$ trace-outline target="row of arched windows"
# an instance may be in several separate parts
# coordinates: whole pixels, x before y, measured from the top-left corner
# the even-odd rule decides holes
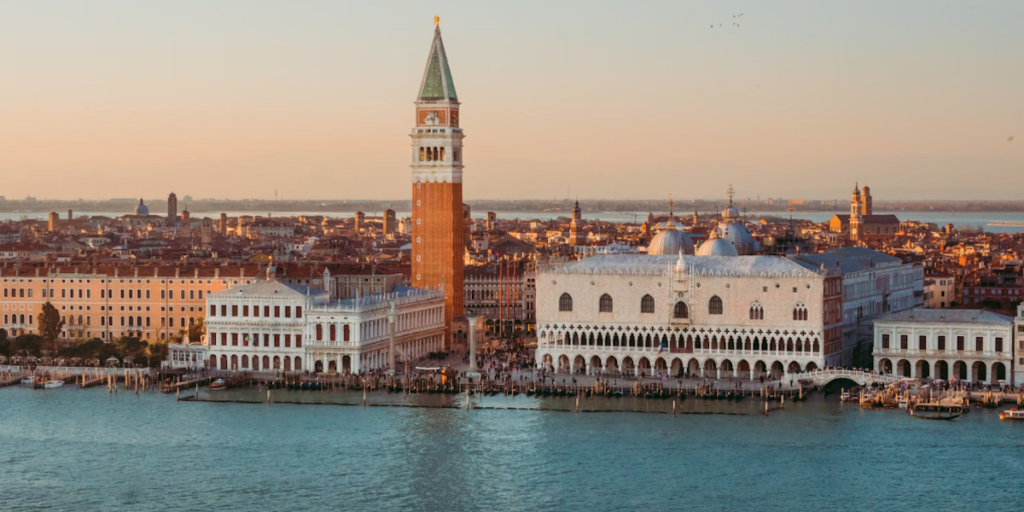
[[[614,311],[614,303],[612,297],[608,294],[603,294],[599,300],[599,312],[610,313]],[[640,304],[640,309],[641,313],[655,313],[655,300],[649,294],[642,297]],[[567,293],[563,293],[559,299],[559,311],[564,312],[569,312],[573,311],[573,298]]]
[[[254,355],[251,359],[251,370],[258,371],[262,369],[266,371],[275,370],[292,371],[292,360],[288,355],[283,358],[275,355],[272,360],[267,356],[262,356],[262,366],[260,357]],[[239,356],[235,355],[230,355],[230,367],[228,356],[224,355],[220,356],[218,366],[218,357],[215,355],[210,355],[210,367],[225,370],[246,370],[250,369],[250,359],[248,355],[241,355],[241,366],[239,366]],[[297,356],[294,359],[294,371],[302,371],[302,358]]]
[[[755,304],[751,306],[750,311],[749,319],[754,320],[760,320],[764,319],[764,312],[763,307],[759,303],[755,303]]]
[[[793,313],[793,320],[808,320],[808,310],[806,306],[801,303],[794,308]]]
[[[332,323],[329,327],[329,341],[337,341],[337,326]],[[324,330],[322,324],[316,324],[316,340],[321,341],[323,340]],[[346,323],[343,327],[343,341],[350,341],[350,326]]]
[[[446,151],[445,147],[419,147],[419,161],[445,161]]]
[[[708,312],[712,315],[724,315],[724,304],[721,298],[713,295],[708,304]],[[563,293],[559,300],[559,312],[573,312],[573,298],[567,293]],[[641,300],[641,313],[655,313],[655,302],[652,296],[646,294]],[[599,301],[599,312],[613,312],[613,300],[609,294],[603,294]],[[677,302],[673,312],[673,318],[680,319],[685,319],[689,317],[688,306],[683,302]],[[749,309],[749,320],[764,320],[764,308],[760,303],[756,303]],[[793,310],[793,320],[808,320],[808,308],[800,302]]]
[[[575,346],[657,348],[663,346],[668,349],[725,350],[735,350],[781,352],[809,352],[818,353],[822,347],[817,339],[791,338],[760,338],[721,336],[666,335],[627,333],[602,332],[590,333],[573,332],[553,333],[551,343]],[[540,337],[544,338],[547,334],[542,332]]]

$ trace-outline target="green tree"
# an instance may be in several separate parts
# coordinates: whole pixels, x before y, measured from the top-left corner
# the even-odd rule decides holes
[[[57,309],[48,301],[43,305],[41,313],[38,315],[39,333],[43,340],[45,349],[51,351],[51,353],[56,354],[56,342],[64,326],[64,320]]]
[[[158,341],[149,344],[146,349],[149,367],[157,367],[167,358],[169,351],[167,342],[162,341]]]
[[[118,355],[122,361],[126,358],[131,358],[133,362],[137,364],[146,355],[145,350],[148,343],[136,337],[124,336],[117,339],[114,344]]]
[[[17,354],[28,355],[37,357],[41,355],[41,351],[43,344],[43,339],[39,335],[31,334],[26,334],[15,339],[11,347],[11,354]]]

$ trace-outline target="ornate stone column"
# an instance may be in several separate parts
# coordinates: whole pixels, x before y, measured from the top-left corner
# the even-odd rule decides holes
[[[469,372],[474,372],[478,371],[476,360],[476,343],[477,329],[476,329],[478,317],[472,309],[466,310],[467,316],[469,334]]]

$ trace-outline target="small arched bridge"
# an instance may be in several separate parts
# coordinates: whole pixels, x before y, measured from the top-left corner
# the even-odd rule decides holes
[[[858,370],[824,369],[801,373],[786,374],[786,379],[791,379],[797,381],[810,381],[816,386],[823,386],[834,380],[841,379],[845,379],[850,380],[862,386],[867,386],[876,383],[883,385],[899,381],[899,377],[891,374],[881,374]]]

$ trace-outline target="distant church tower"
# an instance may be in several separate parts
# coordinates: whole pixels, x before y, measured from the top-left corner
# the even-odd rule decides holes
[[[580,246],[585,244],[585,237],[580,233],[579,228],[582,222],[581,208],[576,200],[572,215],[572,219],[570,225],[570,246]]]
[[[464,315],[464,265],[463,261],[464,237],[462,214],[462,142],[464,135],[459,126],[459,103],[442,40],[437,18],[435,16],[435,30],[421,84],[415,102],[416,126],[412,131],[412,286],[422,288],[443,286],[447,297],[445,305],[445,347],[450,346],[452,319]]]
[[[852,194],[850,209],[850,218],[849,222],[850,230],[850,237],[853,241],[859,239],[861,227],[860,225],[861,221],[863,205],[861,198],[860,190],[856,184]]]
[[[171,192],[168,197],[167,204],[168,210],[167,219],[168,223],[173,224],[177,219],[177,198],[175,193]]]
[[[862,190],[861,205],[861,214],[864,216],[868,216],[873,215],[872,206],[872,200],[870,192],[870,188],[868,186],[864,186]]]

